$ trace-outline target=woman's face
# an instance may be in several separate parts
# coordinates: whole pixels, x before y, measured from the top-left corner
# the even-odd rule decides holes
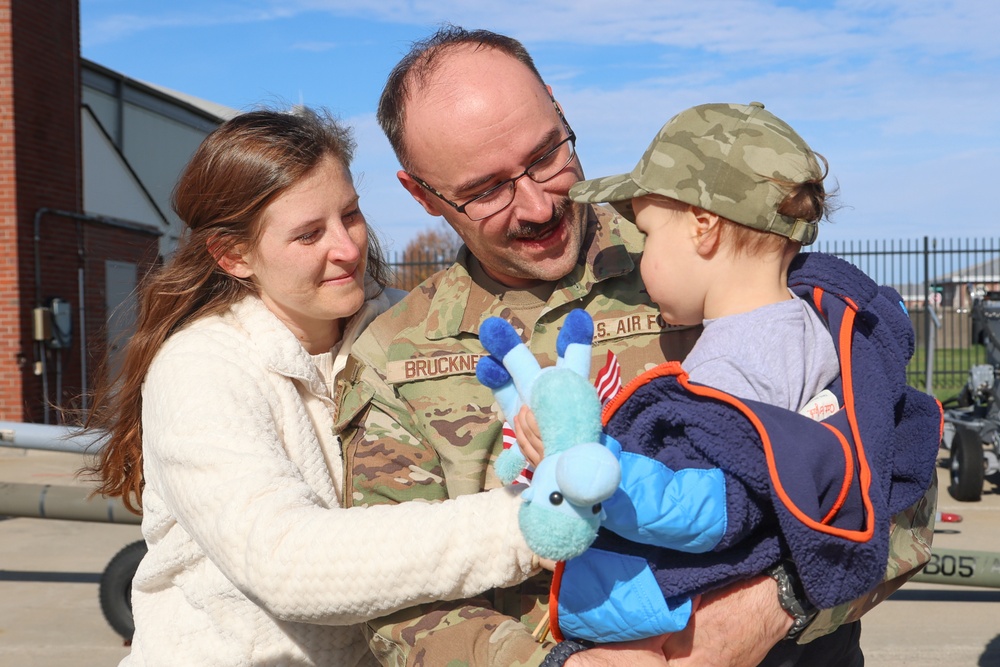
[[[303,179],[276,199],[265,209],[262,221],[263,229],[258,248],[242,257],[241,267],[258,288],[263,302],[296,335],[310,354],[326,352],[339,340],[342,329],[340,321],[356,313],[363,304],[368,237],[365,219],[359,207],[359,199],[348,172],[336,158],[328,157]]]

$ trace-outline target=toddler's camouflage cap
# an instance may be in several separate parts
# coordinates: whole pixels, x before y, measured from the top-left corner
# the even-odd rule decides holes
[[[782,215],[776,210],[788,192],[781,182],[798,183],[821,177],[822,172],[813,151],[790,126],[769,112],[757,101],[748,105],[728,104],[707,104],[694,107],[677,114],[662,127],[631,173],[578,182],[570,191],[570,197],[577,202],[590,203],[608,202],[627,218],[635,221],[630,199],[649,194],[657,194],[705,209],[732,221],[757,229],[778,234],[807,245],[816,240],[817,223]]]

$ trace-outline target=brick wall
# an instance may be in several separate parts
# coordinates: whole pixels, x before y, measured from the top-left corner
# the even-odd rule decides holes
[[[63,0],[0,0],[0,63],[5,68],[0,83],[0,151],[0,185],[0,222],[5,253],[0,287],[4,294],[0,315],[3,339],[0,345],[0,378],[4,378],[0,399],[0,417],[11,420],[38,421],[40,379],[33,372],[35,357],[31,326],[31,309],[35,305],[33,221],[36,210],[45,207],[76,211],[80,205],[79,55],[77,3]],[[72,248],[72,236],[67,244],[64,239],[53,240],[45,251],[65,256]]]
[[[0,250],[0,420],[41,422],[45,415],[45,394],[50,405],[73,406],[83,385],[79,344],[79,269],[83,266],[87,339],[88,370],[93,373],[104,350],[104,261],[109,258],[147,266],[156,256],[154,236],[74,219],[42,210],[80,213],[82,204],[78,3],[74,0],[0,0]],[[33,342],[32,309],[54,297],[64,298],[71,304],[74,338],[70,347],[57,353]],[[47,391],[43,393],[43,378],[35,372],[41,361],[46,367]],[[55,394],[57,367],[61,367],[62,395]],[[58,412],[49,410],[49,422],[58,420]]]
[[[68,347],[57,351],[42,347],[37,349],[43,357],[48,383],[45,387],[37,377],[38,398],[26,402],[33,418],[26,421],[43,421],[45,414],[43,395],[48,397],[50,423],[59,419],[57,408],[78,409],[82,404],[81,391],[91,391],[102,371],[106,349],[106,326],[107,322],[105,260],[114,260],[136,264],[139,280],[156,261],[158,249],[157,235],[108,226],[98,221],[81,219],[49,211],[40,218],[40,290],[43,303],[48,304],[51,297],[58,297],[70,302],[72,310],[72,341]],[[80,321],[80,283],[83,287],[83,326]],[[87,383],[82,382],[83,368],[87,370]],[[65,245],[72,245],[72,252],[65,252]]]
[[[13,67],[11,12],[11,0],[0,0],[0,418],[9,419],[18,412],[17,403],[21,394],[22,374],[18,367],[18,354],[21,353],[17,248],[18,237],[17,228],[14,140]]]

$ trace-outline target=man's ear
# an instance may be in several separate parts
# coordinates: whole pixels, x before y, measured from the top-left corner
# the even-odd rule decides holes
[[[560,113],[565,113],[560,103],[557,101],[555,99],[550,85],[546,84],[545,87],[549,97],[558,109]]]
[[[719,215],[692,205],[693,224],[696,230],[696,249],[699,255],[708,257],[718,250],[721,239],[722,221]]]
[[[425,210],[429,214],[433,216],[441,216],[441,212],[438,208],[441,203],[436,196],[421,185],[409,174],[403,170],[397,171],[397,178],[402,185],[411,195]]]
[[[248,279],[253,275],[253,270],[247,263],[244,257],[244,253],[237,247],[230,248],[227,250],[223,249],[222,242],[216,237],[214,237],[207,242],[208,250],[220,267],[227,273],[237,278]]]

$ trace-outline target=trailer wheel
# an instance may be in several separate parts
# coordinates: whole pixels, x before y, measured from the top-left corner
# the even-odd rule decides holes
[[[982,444],[979,439],[978,434],[968,429],[958,428],[952,440],[950,460],[950,469],[951,485],[948,490],[951,496],[958,501],[980,501],[982,493],[984,480],[985,464]]]
[[[101,577],[99,587],[99,595],[102,612],[110,626],[126,640],[131,641],[134,633],[134,624],[131,601],[131,584],[138,565],[147,552],[146,541],[140,540],[126,545],[110,560]]]

